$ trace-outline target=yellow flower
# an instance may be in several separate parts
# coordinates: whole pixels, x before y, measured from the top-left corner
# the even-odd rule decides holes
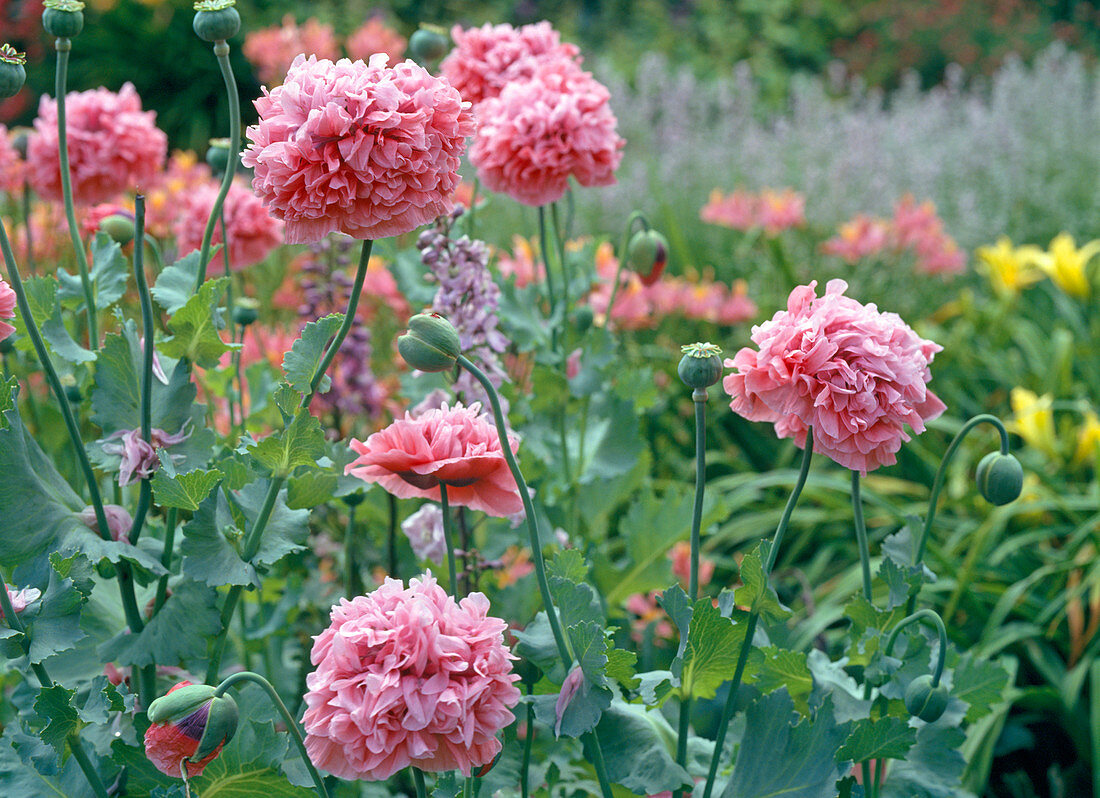
[[[1088,298],[1090,291],[1090,285],[1085,266],[1093,256],[1100,252],[1100,240],[1094,240],[1077,249],[1073,237],[1064,231],[1052,240],[1048,252],[1041,254],[1037,261],[1039,266],[1063,292],[1078,298]]]
[[[1042,273],[1037,267],[1037,263],[1043,254],[1040,248],[1029,245],[1014,247],[1008,237],[1000,237],[995,246],[979,247],[976,252],[979,259],[979,269],[988,275],[991,286],[998,295],[1008,297],[1017,295],[1021,289],[1042,279]]]
[[[1010,399],[1015,418],[1009,429],[1024,439],[1028,445],[1056,458],[1058,453],[1054,424],[1052,395],[1046,394],[1040,397],[1028,390],[1018,387],[1012,389]]]
[[[1095,411],[1090,410],[1086,412],[1084,421],[1078,432],[1078,438],[1076,450],[1073,460],[1074,465],[1080,465],[1094,456],[1100,446],[1100,418]]]

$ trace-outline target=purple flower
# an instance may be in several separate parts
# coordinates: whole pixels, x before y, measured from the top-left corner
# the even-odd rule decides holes
[[[160,464],[156,450],[180,443],[190,436],[189,423],[187,421],[177,434],[170,434],[160,429],[151,430],[151,441],[146,441],[142,438],[140,429],[120,430],[107,437],[107,441],[121,437],[121,443],[104,443],[102,448],[105,453],[120,455],[119,484],[124,487],[138,480],[150,478]]]
[[[425,503],[422,507],[403,521],[401,527],[408,538],[414,552],[419,559],[426,559],[441,565],[446,552],[441,506],[433,503]]]
[[[117,542],[129,543],[128,535],[133,525],[133,520],[128,511],[119,505],[108,504],[103,507],[109,529],[111,539]],[[83,523],[96,533],[100,533],[94,507],[89,506],[77,514]]]

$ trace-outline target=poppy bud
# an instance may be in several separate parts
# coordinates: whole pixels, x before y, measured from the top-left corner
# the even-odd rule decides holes
[[[104,232],[114,241],[120,245],[124,245],[132,241],[135,235],[135,223],[133,219],[121,214],[113,214],[102,219],[99,224],[99,229]]]
[[[655,230],[650,229],[636,232],[631,238],[627,248],[627,259],[632,269],[638,274],[643,285],[650,286],[659,280],[667,262],[668,250],[668,243],[666,238]]]
[[[722,350],[716,345],[708,343],[696,343],[682,347],[683,356],[678,366],[678,374],[683,382],[689,387],[696,389],[704,389],[717,383],[722,375],[723,367],[720,355]]]
[[[210,43],[228,40],[239,32],[241,24],[240,15],[234,7],[235,0],[203,0],[194,4],[195,14],[193,21],[193,31],[203,40]]]
[[[905,691],[904,700],[905,705],[910,714],[930,723],[936,721],[943,715],[949,700],[949,694],[947,690],[942,684],[933,686],[933,679],[931,675],[925,674],[915,678],[909,685]]]
[[[206,154],[206,161],[215,175],[220,175],[224,174],[228,167],[230,155],[230,143],[228,139],[224,138],[210,139],[208,150]]]
[[[26,74],[24,66],[26,62],[25,55],[17,51],[8,44],[2,44],[0,48],[0,100],[15,96],[22,88],[26,79]]]
[[[257,301],[249,297],[241,297],[235,301],[232,313],[232,318],[235,323],[241,326],[248,326],[255,322],[258,318],[259,312],[259,305]]]
[[[160,771],[170,776],[180,777],[180,762],[186,762],[187,774],[193,777],[199,775],[207,764],[218,755],[223,745],[233,737],[238,724],[238,710],[235,702],[228,694],[215,697],[216,689],[208,685],[195,685],[185,680],[174,687],[164,696],[154,701],[148,708],[148,718],[151,724],[145,735],[146,756]]]
[[[1011,454],[1004,455],[999,452],[990,452],[980,461],[976,471],[976,480],[979,491],[986,500],[998,507],[1007,504],[1018,498],[1022,490],[1023,480],[1023,470],[1018,460]]]
[[[434,313],[414,315],[408,322],[408,332],[398,338],[399,353],[410,366],[423,372],[442,372],[454,367],[457,358],[461,353],[460,339],[457,332],[451,323],[441,316]]]
[[[436,26],[422,26],[411,35],[409,42],[409,50],[415,60],[420,63],[433,62],[441,58],[446,54],[448,47],[448,38],[445,32]]]
[[[77,0],[45,0],[42,18],[43,27],[49,35],[59,38],[71,38],[79,34],[83,27],[83,13],[84,3]]]

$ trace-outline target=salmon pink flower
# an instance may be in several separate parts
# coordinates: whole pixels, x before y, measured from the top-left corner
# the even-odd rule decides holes
[[[366,442],[353,439],[349,445],[360,456],[346,467],[345,472],[369,482],[376,482],[399,499],[417,497],[440,500],[440,484],[447,484],[449,503],[483,511],[495,517],[504,517],[521,511],[522,503],[516,483],[507,465],[496,429],[481,415],[479,402],[466,407],[458,404],[451,408],[446,405],[415,416],[409,414],[369,437]],[[514,453],[518,448],[518,440],[512,439],[509,443]]]
[[[8,130],[4,125],[0,124],[0,191],[14,196],[22,190],[24,179],[24,162],[13,145]]]
[[[232,269],[239,270],[264,260],[270,252],[282,243],[282,222],[272,217],[259,199],[244,185],[235,181],[231,185],[223,206],[225,225],[229,240],[229,262]],[[176,237],[180,257],[200,248],[206,224],[220,188],[215,182],[206,182],[184,195],[181,214],[176,222]],[[221,223],[215,226],[212,244],[223,244]]]
[[[805,225],[805,197],[792,189],[784,189],[780,191],[764,188],[760,194],[757,210],[757,224],[770,236],[775,236],[787,229]]]
[[[175,778],[181,777],[181,764],[186,763],[187,777],[195,777],[201,774],[207,764],[219,755],[224,744],[232,738],[237,728],[238,712],[235,701],[228,695],[214,696],[215,688],[205,685],[195,685],[185,680],[172,687],[166,695],[151,703],[148,716],[151,723],[144,736],[146,756],[159,771]],[[212,727],[203,751],[198,748],[208,727]],[[196,761],[190,760],[197,755],[201,758]]]
[[[0,278],[0,340],[5,339],[15,331],[15,327],[7,323],[2,319],[14,319],[17,300],[15,291],[9,286],[7,282]]]
[[[140,98],[132,84],[126,83],[117,94],[104,88],[66,95],[67,139],[74,202],[85,204],[105,202],[121,193],[152,184],[164,164],[167,152],[167,135],[155,126],[155,111],[142,111]],[[29,139],[27,163],[29,182],[37,194],[46,199],[60,200],[62,196],[58,142],[57,104],[54,99],[42,97],[33,132]]]
[[[404,55],[407,45],[407,40],[397,32],[386,25],[382,19],[374,15],[346,39],[345,47],[351,59],[366,60],[375,53],[383,53],[389,56],[391,61],[396,62]]]
[[[281,79],[299,54],[314,55],[322,59],[332,59],[338,57],[338,45],[331,26],[323,24],[312,18],[299,27],[291,14],[283,16],[282,25],[256,30],[246,35],[242,51],[245,56],[254,66],[260,83],[270,85]]]
[[[614,172],[621,159],[624,142],[616,133],[617,121],[608,104],[610,95],[606,88],[571,60],[560,58],[541,62],[530,79],[505,85],[499,96],[487,99],[478,105],[478,131],[470,152],[470,161],[477,168],[479,177],[491,190],[504,193],[527,205],[537,206],[556,201],[565,194],[570,176],[583,186],[599,186],[615,184]]]
[[[859,214],[841,226],[836,235],[822,244],[822,251],[827,254],[839,257],[851,264],[855,264],[861,259],[875,255],[883,251],[889,243],[890,227],[887,222],[863,214]]]
[[[315,765],[341,778],[381,780],[410,765],[432,773],[457,769],[467,776],[477,767],[491,763],[502,747],[496,733],[515,720],[511,710],[521,698],[510,662],[514,659],[503,643],[504,621],[488,615],[489,599],[475,592],[457,602],[428,574],[405,585],[388,577],[376,591],[333,606],[330,626],[315,638],[310,659],[316,669],[307,678],[306,710],[303,717],[308,755]]]
[[[732,396],[731,409],[750,420],[773,422],[779,437],[793,437],[800,448],[805,445],[807,429],[813,427],[815,449],[843,466],[864,473],[894,463],[902,442],[909,440],[905,425],[920,434],[925,422],[941,414],[946,405],[926,387],[931,377],[929,366],[939,345],[919,337],[897,314],[879,312],[874,304],[865,305],[843,295],[848,285],[842,280],[831,280],[822,298],[816,295],[816,281],[792,290],[786,311],[777,312],[771,320],[753,328],[752,339],[760,349],[742,348],[725,366],[737,369],[722,382],[727,393]]]
[[[385,54],[371,56],[369,63],[296,58],[284,83],[255,101],[261,121],[247,130],[252,141],[241,161],[256,172],[252,185],[274,216],[285,220],[287,243],[310,243],[335,230],[363,240],[402,234],[453,209],[451,196],[460,181],[458,170],[466,139],[474,130],[472,114],[455,89],[409,60],[388,68]]]
[[[743,190],[736,190],[726,196],[716,189],[711,194],[706,205],[700,210],[700,217],[702,221],[742,231],[748,231],[756,226],[758,201],[756,195]]]
[[[456,47],[440,63],[440,72],[460,93],[464,99],[476,105],[489,98],[498,96],[508,84],[531,78],[538,65],[543,61],[558,59],[573,60],[580,64],[578,48],[574,45],[561,42],[559,34],[547,20],[515,29],[509,24],[492,25],[488,23],[479,28],[463,29],[456,25],[450,33]]]

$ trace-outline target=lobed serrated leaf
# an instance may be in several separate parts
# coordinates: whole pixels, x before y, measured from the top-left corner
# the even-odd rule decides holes
[[[152,298],[171,315],[184,306],[195,293],[194,288],[198,275],[200,263],[200,250],[194,250],[185,257],[166,267],[162,270],[151,290]]]
[[[219,335],[219,306],[228,278],[210,279],[177,310],[172,315],[167,323],[174,336],[162,343],[162,350],[167,356],[175,358],[186,358],[202,368],[214,368],[224,353],[239,347],[235,344],[226,344]]]
[[[862,718],[853,722],[851,733],[837,752],[836,757],[837,761],[849,761],[857,764],[879,758],[903,759],[908,751],[916,742],[916,730],[908,725],[907,721],[900,718],[886,716],[876,720]]]
[[[151,481],[156,503],[161,506],[180,509],[194,512],[224,476],[218,469],[203,470],[199,469],[169,477],[165,469],[159,469]]]
[[[675,732],[658,711],[648,711],[642,706],[624,703],[617,698],[602,715],[596,730],[601,746],[608,774],[611,780],[638,794],[650,795],[691,785],[692,781],[687,771],[674,761],[668,741],[675,740]]]
[[[1004,690],[1008,682],[1009,674],[999,663],[988,660],[978,659],[973,653],[969,652],[962,656],[953,673],[952,695],[960,699],[969,705],[965,718],[968,723],[972,723],[985,715],[1004,699]]]
[[[41,688],[34,703],[34,709],[38,720],[43,726],[39,733],[42,741],[53,747],[62,758],[64,758],[67,737],[78,729],[80,721],[71,701],[76,692],[57,684],[47,688]]]
[[[304,465],[313,465],[325,454],[325,438],[319,420],[306,410],[300,410],[286,429],[272,434],[247,449],[257,462],[276,476],[286,476],[296,467]]]
[[[115,660],[120,665],[146,666],[155,662],[162,665],[179,666],[186,662],[206,655],[207,639],[221,631],[220,613],[216,607],[217,591],[194,582],[185,582],[178,584],[164,605],[148,622],[139,634],[130,634],[127,630],[99,646],[99,654],[107,661]],[[187,630],[187,634],[181,634],[181,630]]]
[[[785,649],[775,646],[766,646],[762,648],[753,648],[750,652],[743,678],[745,683],[754,684],[761,692],[768,694],[781,687],[785,688],[792,699],[797,710],[804,715],[810,714],[808,700],[813,688],[813,678],[807,663],[807,658],[804,652]]]
[[[766,550],[765,544],[761,544],[745,555],[741,563],[740,575],[743,585],[735,590],[735,600],[738,605],[748,607],[750,611],[758,613],[765,619],[771,621],[780,621],[790,616],[790,610],[782,605],[764,573],[763,559]]]
[[[300,338],[294,342],[290,351],[286,353],[282,364],[289,385],[303,395],[309,392],[311,381],[324,355],[327,345],[339,329],[344,320],[344,314],[334,313],[307,324],[303,329]]]
[[[51,567],[48,586],[41,599],[40,608],[32,623],[29,634],[30,644],[28,655],[31,663],[38,664],[54,654],[71,649],[85,634],[80,627],[80,612],[86,596],[76,589],[75,582],[66,576],[72,561],[60,560],[55,553],[50,561],[56,564]]]
[[[91,260],[89,275],[96,307],[101,310],[108,308],[122,297],[126,290],[129,273],[129,264],[119,245],[103,232],[98,231],[91,245]],[[71,275],[63,269],[57,269],[57,276],[60,284],[59,297],[63,300],[74,300],[79,303],[78,307],[83,310],[85,297],[82,282],[79,275]]]

